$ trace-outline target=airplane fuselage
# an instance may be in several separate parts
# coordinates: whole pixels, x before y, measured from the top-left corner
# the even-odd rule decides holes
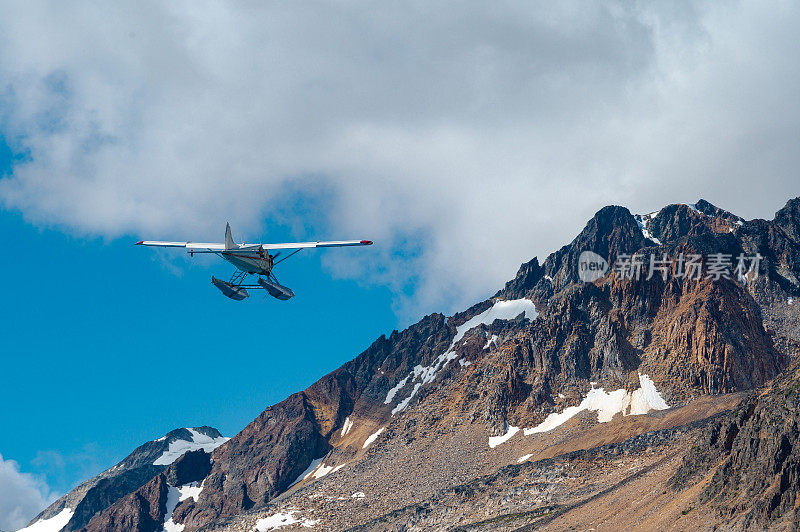
[[[262,254],[244,253],[233,250],[220,252],[219,255],[239,269],[252,274],[263,275],[268,275],[271,271],[273,267],[273,257],[266,251]]]

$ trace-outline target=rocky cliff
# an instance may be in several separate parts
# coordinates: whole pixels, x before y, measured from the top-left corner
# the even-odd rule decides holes
[[[800,502],[800,414],[800,365],[794,363],[791,368],[774,380],[770,387],[750,396],[734,410],[708,427],[688,454],[674,479],[675,488],[680,489],[704,476],[707,484],[699,497],[699,504],[714,514],[716,520],[728,527],[746,529],[774,527],[795,528],[798,521],[797,507]]]
[[[138,447],[120,462],[107,470],[81,484],[57,500],[37,516],[32,523],[49,520],[60,514],[70,516],[62,530],[67,531],[81,530],[95,516],[127,495],[135,491],[147,483],[187,451],[202,449],[209,452],[227,440],[215,428],[204,426],[200,427],[174,429],[156,440],[146,442]]]

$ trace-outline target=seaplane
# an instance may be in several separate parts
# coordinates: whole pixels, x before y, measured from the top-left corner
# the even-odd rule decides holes
[[[284,301],[291,299],[295,294],[291,289],[279,283],[273,272],[274,267],[304,249],[311,248],[344,247],[372,245],[370,240],[325,241],[307,242],[258,244],[238,244],[234,241],[229,222],[226,226],[224,243],[171,242],[167,241],[138,241],[136,245],[156,247],[185,248],[190,255],[205,253],[214,254],[233,264],[236,269],[228,282],[212,277],[212,284],[226,296],[238,302],[249,297],[248,289],[262,289],[277,299]],[[252,275],[256,276],[256,284],[244,282]],[[290,253],[277,261],[283,250],[294,250]],[[273,254],[269,252],[279,250]]]

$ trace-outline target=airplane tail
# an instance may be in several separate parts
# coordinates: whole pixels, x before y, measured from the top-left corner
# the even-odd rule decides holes
[[[230,225],[229,223],[226,224],[225,241],[225,249],[237,249],[240,247],[233,241]]]

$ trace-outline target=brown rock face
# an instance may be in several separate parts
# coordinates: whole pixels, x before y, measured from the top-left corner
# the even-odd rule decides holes
[[[170,486],[179,486],[201,481],[206,477],[211,467],[210,455],[202,450],[186,452],[163,471],[151,478],[151,480],[126,496],[117,498],[107,504],[104,510],[88,520],[85,526],[74,530],[96,531],[103,530],[149,532],[162,530],[164,521],[170,517],[166,515],[167,507],[167,494]],[[192,501],[189,499],[181,505],[186,506]]]
[[[674,478],[675,486],[680,488],[722,463],[701,495],[701,502],[707,507],[727,526],[742,529],[795,527],[798,519],[797,507],[800,501],[800,370],[796,362],[790,369],[774,381],[772,388],[744,402],[735,410],[707,429]]]
[[[163,467],[146,464],[126,471],[122,471],[117,474],[97,479],[85,492],[75,507],[73,516],[64,528],[65,532],[79,530],[83,527],[97,514],[110,506],[125,496],[133,492],[146,483],[161,471]]]
[[[65,508],[73,508],[73,516],[64,528],[66,532],[80,530],[97,514],[125,496],[135,491],[167,468],[163,465],[152,465],[156,460],[167,451],[172,443],[179,440],[192,441],[192,433],[184,427],[171,431],[157,440],[147,442],[138,447],[119,463],[93,478],[86,481],[60,498],[39,514],[33,521],[51,518]],[[213,438],[222,437],[218,430],[207,426],[199,426],[192,429]]]
[[[191,508],[183,509],[183,523],[189,526],[199,526],[219,516],[235,515],[256,506],[262,506],[290,486],[314,459],[324,456],[332,447],[331,443],[347,416],[356,416],[365,422],[372,423],[386,419],[389,408],[382,403],[389,385],[388,375],[404,374],[417,364],[444,350],[449,340],[449,330],[442,315],[431,315],[403,332],[394,331],[389,338],[381,337],[369,349],[341,368],[324,377],[307,389],[267,409],[255,420],[213,454],[214,466],[205,481],[200,500]]]
[[[669,380],[677,379],[684,389],[691,388],[708,394],[725,393],[749,389],[764,384],[772,378],[786,365],[787,357],[775,349],[763,326],[760,309],[748,292],[735,281],[705,282],[668,290],[663,306],[653,323],[653,360],[649,363]]]
[[[563,247],[546,258],[542,270],[554,280],[543,287],[548,295],[553,289],[558,290],[574,282],[578,282],[578,259],[582,251],[591,251],[605,258],[612,265],[620,253],[631,253],[653,243],[644,237],[636,220],[627,208],[618,206],[608,206],[598,211],[572,243]],[[533,279],[516,287],[516,280],[512,281],[506,292],[506,296],[513,291],[527,288]],[[522,272],[527,277],[532,277]]]
[[[165,472],[168,483],[172,486],[181,486],[200,481],[206,478],[211,468],[211,463],[210,454],[202,450],[188,451],[176,460]]]
[[[194,526],[219,515],[233,515],[249,509],[256,504],[262,504],[281,491],[285,490],[313,459],[326,453],[329,447],[328,443],[319,432],[320,424],[315,417],[313,405],[305,393],[299,393],[266,410],[232,440],[214,453],[214,465],[210,474],[205,480],[202,501],[186,519],[186,525]]]
[[[165,518],[165,513],[168,489],[166,477],[162,472],[135,492],[128,495],[92,519],[83,530],[87,532],[129,531],[146,532],[156,532],[162,529]]]
[[[575,286],[554,296],[538,319],[511,338],[491,362],[483,373],[474,375],[473,387],[479,391],[488,424],[500,433],[506,422],[516,426],[530,426],[541,421],[556,405],[555,391],[571,397],[570,404],[576,404],[588,390],[590,381],[597,381],[613,388],[636,389],[639,385],[638,373],[647,374],[668,397],[670,403],[686,401],[700,394],[718,394],[750,389],[768,382],[786,365],[786,357],[774,348],[760,318],[760,308],[744,288],[733,282],[635,282],[610,279],[603,283]]]

